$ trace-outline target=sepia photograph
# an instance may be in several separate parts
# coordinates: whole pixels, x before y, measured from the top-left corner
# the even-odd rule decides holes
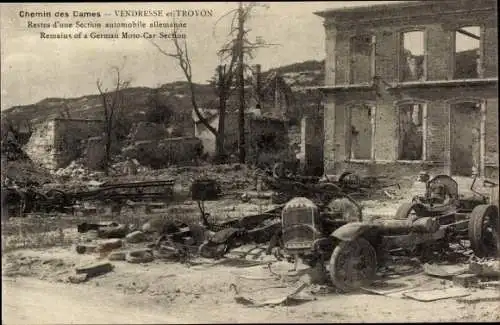
[[[498,103],[498,5],[496,0],[430,0],[422,1],[122,2],[0,3],[2,324],[115,324],[500,322],[500,249]]]

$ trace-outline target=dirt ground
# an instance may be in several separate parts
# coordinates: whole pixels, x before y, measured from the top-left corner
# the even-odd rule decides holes
[[[289,263],[273,262],[271,274],[267,265],[246,266],[201,264],[193,266],[157,261],[143,265],[129,264],[125,262],[114,262],[114,271],[80,284],[65,283],[66,276],[75,265],[95,261],[95,256],[77,255],[67,249],[55,248],[43,251],[26,250],[17,252],[11,258],[24,264],[8,276],[3,276],[3,323],[159,323],[266,322],[406,322],[459,321],[500,321],[498,301],[486,301],[474,303],[460,302],[455,299],[449,299],[430,302],[421,302],[407,299],[362,293],[344,294],[332,292],[314,295],[314,300],[295,306],[251,307],[238,304],[235,300],[235,294],[230,286],[233,282],[248,296],[258,299],[278,297],[289,292],[297,279],[288,275]],[[449,281],[430,279],[424,275],[420,274],[405,277],[404,281],[415,284],[421,289],[450,287]],[[273,274],[285,274],[281,280],[273,279]],[[497,289],[492,294],[500,295]]]
[[[332,287],[311,284],[311,274],[304,265],[299,265],[299,271],[290,271],[293,265],[285,261],[278,261],[272,256],[248,254],[246,260],[230,258],[240,252],[255,252],[255,245],[242,247],[225,259],[216,261],[198,258],[190,259],[189,263],[170,262],[157,259],[146,264],[131,264],[124,261],[112,261],[113,271],[78,284],[68,283],[68,277],[78,265],[108,261],[93,254],[76,254],[74,245],[78,238],[75,225],[81,219],[71,219],[72,225],[67,224],[59,231],[53,228],[54,236],[63,236],[66,245],[54,247],[17,249],[2,252],[2,304],[3,324],[28,323],[219,323],[244,322],[261,323],[292,322],[407,322],[500,321],[500,288],[474,289],[459,288],[459,294],[452,298],[426,302],[416,301],[405,296],[402,290],[383,295],[370,293],[365,291],[347,294],[337,292]],[[450,279],[434,278],[424,274],[420,266],[412,266],[409,273],[397,272],[382,279],[386,283],[396,283],[404,289],[432,290],[436,293],[456,289]],[[233,198],[207,203],[207,210],[223,219],[262,211],[269,207],[269,202],[253,200],[246,204]],[[388,201],[372,200],[363,202],[366,215],[390,217],[404,197]],[[274,304],[268,302],[287,296],[301,283],[305,286],[301,293],[305,298],[294,304]],[[166,213],[191,217],[198,214],[196,204],[171,205]],[[267,302],[267,306],[248,306],[248,299]],[[131,218],[139,223],[151,216],[132,214]],[[15,238],[15,229],[25,227],[11,224],[9,237]]]

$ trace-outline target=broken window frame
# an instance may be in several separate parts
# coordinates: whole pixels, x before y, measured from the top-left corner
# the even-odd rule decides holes
[[[345,139],[346,153],[345,157],[347,162],[368,162],[375,161],[376,158],[375,153],[375,146],[376,142],[375,142],[377,111],[377,107],[375,103],[363,101],[364,102],[356,102],[348,103],[345,107],[345,117],[346,115],[345,124]],[[351,130],[352,122],[352,118],[351,109],[360,107],[361,106],[366,106],[370,107],[371,140],[370,147],[370,159],[356,159],[352,158],[352,135]]]
[[[484,78],[485,58],[484,50],[485,32],[485,24],[470,23],[468,24],[462,24],[454,27],[451,31],[451,54],[449,79],[453,80],[457,80],[480,79]],[[456,32],[460,29],[466,28],[468,27],[479,27],[479,33],[480,37],[479,44],[479,56],[480,54],[479,71],[478,76],[474,78],[455,78],[456,70]]]
[[[358,33],[349,37],[349,43],[348,41],[349,46],[348,55],[348,70],[347,68],[348,75],[348,79],[347,77],[348,84],[355,85],[360,85],[371,84],[376,74],[376,37],[373,33],[367,32],[365,33]],[[370,79],[366,81],[354,83],[353,76],[354,61],[353,56],[354,48],[353,43],[354,39],[358,37],[363,37],[362,36],[371,37],[370,50]]]
[[[398,52],[397,67],[398,79],[397,79],[399,83],[407,83],[424,82],[428,80],[428,71],[427,64],[428,60],[427,37],[428,37],[426,28],[412,28],[410,29],[404,29],[399,31],[399,36],[398,49],[397,54]],[[405,34],[412,32],[421,32],[423,37],[423,50],[422,75],[421,79],[415,80],[404,80],[404,70],[406,63],[405,51],[404,44],[404,38]]]
[[[428,104],[427,102],[415,99],[411,100],[407,100],[399,101],[395,103],[396,113],[396,117],[397,121],[396,126],[397,139],[396,144],[396,161],[400,162],[417,163],[422,162],[427,160],[427,135],[428,123],[427,119],[428,111]],[[402,106],[406,106],[409,105],[421,105],[421,112],[418,114],[421,115],[422,141],[422,154],[420,159],[416,160],[412,160],[400,159],[401,134],[400,129],[400,118],[401,110]]]

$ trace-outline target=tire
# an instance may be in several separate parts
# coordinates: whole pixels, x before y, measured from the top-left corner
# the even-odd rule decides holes
[[[375,279],[377,264],[377,258],[375,248],[365,239],[360,237],[352,241],[342,241],[334,250],[329,263],[329,272],[332,283],[339,289],[345,292],[353,291],[364,285],[370,284]],[[362,269],[354,268],[361,265],[352,265],[351,262],[356,261],[361,264]]]
[[[148,263],[153,261],[154,260],[154,256],[151,250],[145,249],[139,249],[141,250],[136,250],[128,252],[127,253],[125,258],[127,262],[135,264],[142,263]]]
[[[395,215],[395,219],[404,220],[406,219],[415,220],[422,216],[420,214],[414,203],[409,202],[405,202],[400,205],[397,210]]]
[[[494,205],[478,205],[472,211],[469,218],[468,231],[468,235],[472,249],[478,257],[497,257],[500,252],[500,240],[499,223],[500,225],[498,207]]]

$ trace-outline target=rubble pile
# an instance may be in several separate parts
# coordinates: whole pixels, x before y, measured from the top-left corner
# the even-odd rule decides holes
[[[84,165],[81,160],[73,160],[68,166],[58,169],[53,173],[57,176],[67,178],[84,180],[86,179],[95,178],[99,176],[99,172],[91,171],[87,169]]]
[[[105,175],[102,171],[92,170],[86,167],[85,166],[82,159],[78,159],[73,161],[66,167],[56,170],[54,174],[60,177],[70,178],[83,180],[90,179],[101,178]],[[109,175],[112,176],[132,175],[143,174],[151,169],[140,165],[138,161],[134,159],[128,159],[120,157],[114,157],[114,163],[110,166]]]
[[[2,184],[10,183],[14,183],[20,186],[24,186],[30,183],[42,184],[52,182],[53,179],[48,171],[41,167],[35,165],[16,140],[12,137],[7,137],[7,139],[2,140],[1,147],[2,167],[1,176]]]
[[[146,171],[141,176],[148,178],[154,178],[158,179],[169,178],[175,178],[177,183],[181,185],[184,188],[189,188],[193,180],[197,178],[202,177],[217,179],[223,192],[228,192],[251,188],[254,188],[256,184],[256,176],[255,171],[248,167],[240,164],[224,164],[220,165],[210,165],[194,166],[172,167],[163,169],[151,170]]]
[[[148,263],[156,259],[160,259],[179,260],[187,254],[180,243],[187,242],[192,245],[200,243],[188,238],[176,238],[177,246],[169,237],[170,241],[163,234],[165,229],[160,230],[146,227],[142,227],[142,230],[136,230],[133,226],[120,224],[112,222],[111,223],[91,224],[83,223],[78,226],[78,231],[80,234],[80,239],[75,248],[77,254],[94,254],[98,255],[100,259],[107,258],[110,262],[122,261],[135,264]],[[180,230],[173,223],[166,227],[171,231]],[[88,277],[84,277],[79,282],[87,281]],[[202,241],[203,239],[198,238],[198,241]],[[184,235],[188,235],[187,231]]]
[[[126,159],[120,160],[116,159],[119,160],[115,163],[111,165],[110,175],[133,175],[142,174],[150,170],[150,168],[143,166],[135,159]]]

